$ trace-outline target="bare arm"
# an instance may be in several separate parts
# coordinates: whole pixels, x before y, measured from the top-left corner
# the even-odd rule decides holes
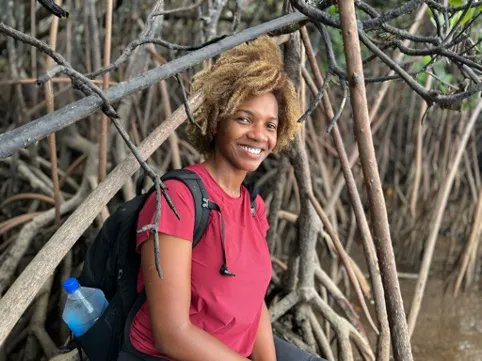
[[[262,311],[254,346],[253,352],[250,358],[254,361],[276,361],[276,355],[270,318],[269,311],[265,303],[263,301]]]
[[[192,242],[160,233],[159,240],[160,259],[164,275],[163,280],[158,277],[154,263],[153,244],[152,237],[141,246],[141,263],[151,320],[153,334],[157,349],[163,354],[178,361],[248,361],[211,335],[191,323],[189,317],[189,312],[191,296],[191,270]]]

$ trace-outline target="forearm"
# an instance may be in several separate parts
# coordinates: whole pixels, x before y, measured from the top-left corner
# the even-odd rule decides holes
[[[177,361],[247,361],[248,359],[239,355],[214,337],[191,323],[189,318],[191,287],[191,261],[192,244],[185,240],[160,233],[159,238],[159,252],[164,272],[164,278],[159,278],[154,261],[153,242],[152,237],[144,243],[141,250],[141,260],[152,331],[156,348],[164,355]]]
[[[220,360],[231,361],[248,361],[248,359],[238,354],[216,338],[195,325],[190,323],[185,326],[178,329],[169,335],[164,335],[157,345],[158,348],[161,353],[177,361],[216,361]]]
[[[259,325],[252,354],[251,353],[250,359],[254,361],[276,361],[276,355],[270,318],[269,311],[265,303],[263,303]]]

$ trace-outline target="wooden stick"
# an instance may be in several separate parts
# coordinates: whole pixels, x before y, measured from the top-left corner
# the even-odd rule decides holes
[[[415,159],[415,173],[411,195],[410,206],[410,210],[412,217],[416,217],[416,213],[418,193],[420,182],[422,170],[422,149],[423,143],[422,143],[424,132],[424,126],[423,119],[428,107],[427,103],[421,98],[421,103],[417,120],[416,124],[417,130],[416,146]],[[433,78],[428,76],[425,86],[426,90],[431,88]]]
[[[350,99],[353,111],[355,133],[361,160],[373,222],[373,237],[377,253],[385,294],[394,355],[396,361],[409,361],[413,360],[404,309],[399,286],[386,209],[381,182],[379,175],[371,131],[365,88],[363,70],[354,2],[349,0],[338,1],[344,44],[344,50],[347,63],[347,71],[350,89]]]
[[[180,57],[164,65],[150,70],[136,77],[111,88],[105,92],[107,99],[112,103],[157,83],[161,80],[187,69],[199,63],[203,60],[217,55],[242,43],[253,39],[263,34],[306,20],[305,15],[295,12],[242,31],[203,48]],[[101,107],[103,103],[97,96],[89,96],[66,106],[54,112],[27,124],[1,134],[0,135],[0,158],[6,158],[18,149],[27,147],[51,133],[59,130],[93,113]]]
[[[0,300],[0,318],[2,322],[0,326],[0,348],[3,344],[8,334],[30,304],[45,281],[53,272],[64,256],[71,248],[100,211],[122,186],[126,179],[139,169],[139,164],[131,154],[112,171],[100,185],[85,200],[50,239],[12,285],[8,291]],[[164,122],[150,134],[148,138],[143,142],[139,149],[144,159],[148,158],[163,142],[172,132],[179,125],[185,120],[186,115],[182,106],[174,113],[172,117]],[[201,102],[202,96],[198,93],[191,98],[190,105],[192,109],[197,108]]]
[[[333,142],[337,151],[346,185],[350,196],[351,205],[354,211],[357,222],[359,228],[367,264],[368,265],[373,286],[375,298],[375,303],[380,332],[377,344],[377,356],[380,361],[388,361],[390,354],[390,344],[389,340],[390,334],[388,325],[387,314],[385,303],[385,298],[376,255],[372,238],[361,200],[346,152],[342,138],[337,124],[335,124],[331,133]],[[306,29],[302,27],[301,32],[303,41],[318,87],[320,87],[324,81],[316,61]],[[323,107],[327,117],[333,120],[334,112],[327,93],[323,98]]]
[[[312,193],[309,193],[308,196],[325,229],[329,235],[344,266],[348,274],[348,277],[355,291],[357,298],[372,329],[378,334],[379,332],[371,316],[365,301],[359,282],[353,269],[353,262],[345,250],[325,212],[323,210],[318,201]]]
[[[474,110],[467,124],[462,137],[458,145],[458,149],[450,167],[450,170],[443,183],[439,192],[434,208],[434,212],[430,223],[433,227],[425,244],[425,250],[414,295],[412,301],[408,320],[408,324],[410,335],[412,335],[414,330],[417,318],[419,313],[428,276],[433,254],[436,242],[442,221],[442,217],[446,206],[450,191],[452,187],[456,173],[466,147],[468,140],[482,109],[482,102],[479,102],[477,106]]]
[[[35,76],[35,78],[26,78],[20,79],[6,80],[0,81],[0,86],[21,84],[30,85],[30,84],[35,85],[36,85],[38,80]],[[71,78],[63,77],[55,77],[48,80],[54,83],[71,83],[72,79]],[[93,79],[91,83],[98,84],[102,84],[102,80]],[[110,84],[117,84],[117,82],[112,82],[111,80]],[[38,106],[37,102],[34,102],[35,105]],[[35,49],[37,48],[32,48],[32,52]]]
[[[98,173],[99,181],[102,181],[106,177],[107,171],[107,143],[109,120],[107,116],[103,113],[101,116],[99,127],[99,152]],[[104,67],[110,65],[111,61],[111,51],[112,29],[113,0],[106,0],[105,28],[104,49],[104,54],[103,63]],[[109,89],[110,74],[109,71],[103,75],[103,89]]]
[[[474,253],[476,254],[482,230],[482,188],[481,186],[479,193],[477,205],[475,209],[474,216],[471,233],[462,256],[460,264],[459,271],[454,288],[454,297],[458,297],[459,290],[464,276],[467,272],[469,261]]]
[[[55,220],[57,225],[60,224],[60,207],[62,199],[61,198],[58,173],[56,137],[55,132],[48,136],[49,151],[51,160],[51,176],[54,190],[55,210]],[[51,81],[47,81],[44,86],[47,108],[48,113],[54,113],[54,96],[52,83]],[[53,16],[50,29],[49,46],[55,50],[57,42],[57,38],[59,18]],[[54,64],[52,57],[47,57],[46,66],[48,71]],[[57,0],[56,4],[60,6],[63,0]]]

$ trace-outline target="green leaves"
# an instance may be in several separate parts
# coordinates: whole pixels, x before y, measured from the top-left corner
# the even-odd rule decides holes
[[[432,62],[432,56],[428,55],[424,56],[419,60],[413,64],[412,70],[415,71],[420,71]]]
[[[424,66],[428,65],[432,60],[432,56],[428,55],[424,56],[423,56],[421,60],[423,65]]]
[[[460,26],[464,25],[471,19],[475,12],[475,8],[471,7],[466,13],[460,22]],[[463,11],[459,11],[453,15],[450,19],[449,21],[450,27],[451,28],[456,25],[463,13]]]
[[[482,10],[482,5],[477,7],[471,7],[464,15],[464,10],[460,10],[451,15],[449,19],[449,31],[460,21],[459,26],[464,26],[468,22]],[[433,25],[435,26],[434,16],[437,16],[439,23],[443,26],[445,26],[445,18],[442,13],[438,10],[435,15],[430,8],[428,10],[428,15]],[[450,5],[455,8],[466,5],[468,3],[463,0],[449,0]],[[463,14],[463,18],[461,18]]]
[[[419,72],[415,77],[417,81],[420,85],[425,85],[428,76],[427,71],[431,73],[436,77],[433,87],[443,92],[447,92],[449,89],[448,83],[449,84],[453,83],[454,79],[454,75],[447,69],[447,62],[427,55],[421,58],[416,62],[412,66],[412,71]]]
[[[333,5],[328,8],[328,13],[333,16],[339,13],[338,7],[337,5]]]
[[[452,7],[456,7],[463,6],[464,5],[464,1],[462,0],[449,0],[450,5],[454,6]]]
[[[432,72],[436,75],[438,79],[437,84],[438,89],[445,93],[449,90],[449,86],[446,84],[453,84],[454,77],[452,73],[449,71],[447,71],[446,64],[445,62],[441,61],[437,62],[433,65],[433,67]]]
[[[419,74],[416,77],[417,82],[422,85],[424,86],[427,80],[428,75],[424,72]]]

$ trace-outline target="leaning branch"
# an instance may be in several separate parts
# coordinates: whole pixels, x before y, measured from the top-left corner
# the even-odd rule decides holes
[[[105,91],[106,97],[110,103],[116,102],[127,96],[156,84],[160,81],[189,68],[207,59],[215,56],[244,42],[254,39],[259,36],[276,30],[283,29],[292,24],[298,23],[307,19],[302,13],[292,13],[250,28],[186,55],[147,72],[129,81],[121,83]],[[92,114],[102,106],[102,101],[96,96],[89,96],[64,107],[23,126],[17,128],[0,135],[0,158],[5,158],[11,155],[20,148],[27,147],[51,133],[64,128]]]
[[[121,65],[127,61],[132,54],[136,48],[142,45],[149,44],[159,45],[171,50],[180,50],[189,51],[198,50],[211,44],[216,42],[225,37],[226,36],[221,36],[213,39],[202,44],[198,45],[191,46],[187,46],[171,43],[167,41],[160,38],[150,37],[145,37],[135,40],[128,44],[119,57],[111,64],[94,72],[86,75],[90,78],[94,78],[107,73],[118,68]]]
[[[110,117],[117,117],[116,112],[107,99],[101,89],[94,84],[83,74],[75,70],[69,62],[59,53],[43,42],[27,34],[21,32],[3,23],[0,23],[0,33],[7,35],[34,47],[38,49],[47,55],[59,65],[51,71],[51,77],[61,72],[63,72],[71,78],[75,86],[85,94],[88,95],[95,93],[102,101],[103,110],[106,115]],[[48,80],[48,77],[44,77],[41,82]]]
[[[354,129],[360,155],[361,164],[367,191],[367,196],[372,217],[373,239],[377,253],[384,291],[393,349],[393,353],[395,361],[409,361],[413,360],[404,309],[397,276],[386,207],[374,147],[367,104],[366,91],[363,79],[363,69],[358,35],[362,36],[362,32],[357,28],[354,4],[350,0],[339,1],[340,14],[342,25],[343,45],[347,62],[346,66],[350,81],[350,98],[353,111]]]
[[[139,168],[139,162],[131,154],[111,172],[74,212],[38,253],[0,300],[0,318],[2,322],[0,326],[0,348],[3,345],[7,336],[33,300],[47,278],[52,275],[58,265],[101,210],[110,200],[122,186],[128,178],[132,176]],[[146,139],[139,147],[139,151],[144,161],[148,158],[186,118],[184,109],[178,109],[171,118],[166,120],[157,128]],[[192,98],[190,105],[192,109],[196,109],[201,101],[201,97],[198,93]]]

